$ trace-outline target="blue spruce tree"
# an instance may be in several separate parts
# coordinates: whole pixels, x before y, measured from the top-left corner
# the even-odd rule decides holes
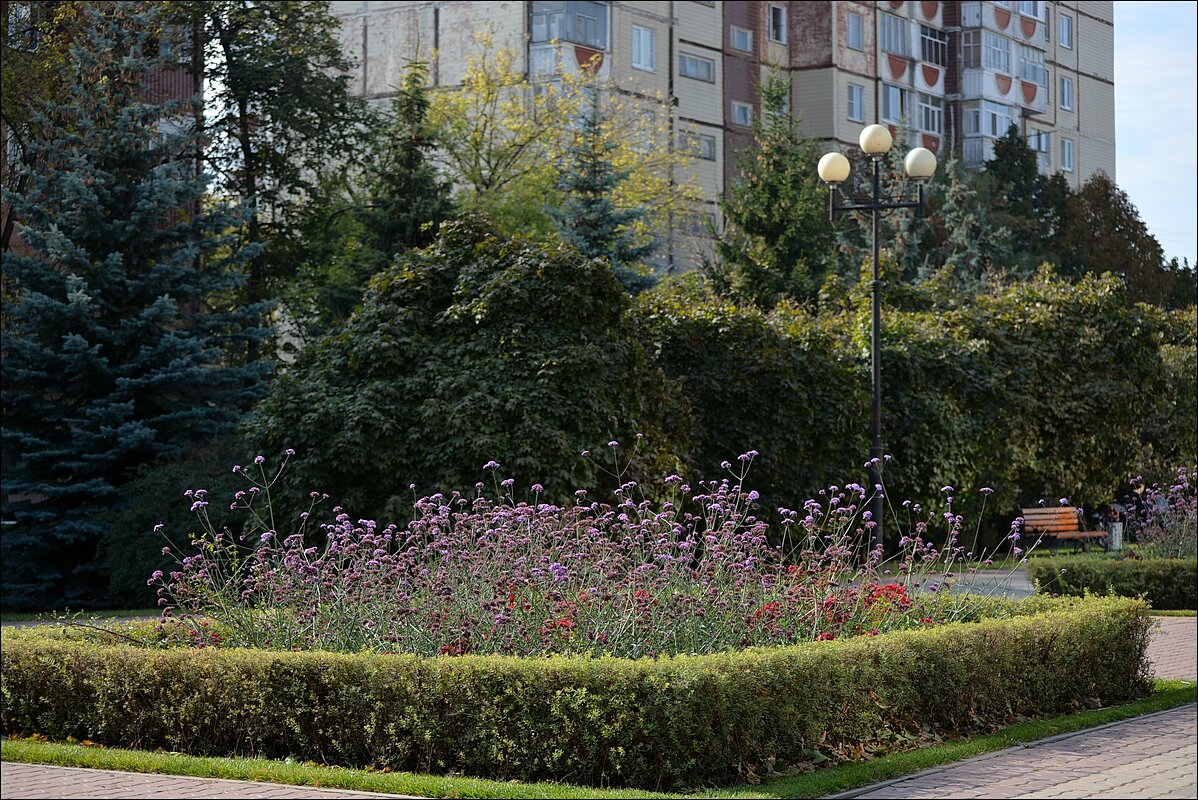
[[[267,333],[253,323],[263,309],[229,308],[247,253],[236,249],[229,234],[240,221],[228,208],[205,203],[206,179],[194,170],[200,137],[191,123],[192,104],[161,99],[163,77],[178,67],[159,56],[162,19],[155,3],[81,3],[83,33],[71,46],[64,62],[69,90],[64,101],[40,108],[46,139],[30,144],[27,189],[11,196],[22,242],[3,254],[4,296],[2,383],[4,474],[2,492],[2,601],[5,608],[87,607],[103,595],[105,576],[95,557],[104,513],[115,504],[119,488],[142,465],[172,455],[234,426],[257,394],[266,368],[243,357]]]
[[[616,189],[629,177],[628,171],[617,168],[611,160],[616,144],[603,132],[604,119],[597,90],[591,93],[591,106],[581,117],[567,153],[568,159],[557,187],[565,195],[560,207],[549,211],[563,239],[576,247],[584,257],[606,259],[624,288],[634,295],[657,281],[643,266],[643,260],[657,248],[654,240],[645,241],[635,229],[636,224],[645,220],[649,213],[643,208],[619,208],[613,200]]]

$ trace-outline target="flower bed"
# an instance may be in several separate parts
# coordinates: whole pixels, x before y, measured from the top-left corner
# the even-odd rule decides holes
[[[83,739],[103,744],[210,755],[254,755],[434,773],[457,772],[483,777],[669,789],[727,783],[811,760],[816,751],[832,757],[852,757],[897,747],[926,735],[954,736],[1009,723],[1018,718],[1130,700],[1148,691],[1146,655],[1149,621],[1142,601],[1117,598],[1035,598],[1021,603],[989,601],[990,612],[1006,617],[847,639],[701,655],[652,658],[464,656],[453,658],[368,653],[284,652],[222,647],[140,648],[109,634],[110,643],[83,640],[69,630],[6,630],[0,684],[4,733]]]
[[[415,501],[414,518],[404,527],[354,519],[340,507],[332,509],[332,521],[313,530],[319,492],[293,526],[277,525],[269,494],[283,468],[271,476],[259,455],[252,468],[234,467],[249,480],[248,490],[235,493],[231,509],[245,511],[248,518],[237,534],[208,523],[206,490],[187,492],[201,529],[184,548],[163,550],[176,556],[179,568],[152,576],[167,611],[184,618],[204,617],[222,623],[222,633],[196,630],[195,634],[241,646],[457,656],[577,654],[629,657],[703,653],[879,633],[977,618],[981,600],[968,592],[972,563],[989,563],[960,544],[963,518],[952,511],[953,488],[943,487],[943,506],[931,510],[905,504],[899,556],[882,563],[881,550],[867,551],[872,527],[866,489],[858,484],[828,487],[798,511],[778,508],[779,528],[771,545],[757,492],[742,488],[755,451],[721,465],[735,480],[703,481],[693,489],[677,476],[664,478],[665,498],[636,500],[637,483],[623,482],[609,501],[595,501],[582,489],[567,507],[542,502],[543,487],[530,486],[531,502],[515,499],[512,479],[499,480],[495,461],[482,468],[494,475],[494,500],[477,484],[472,496],[435,494]],[[1019,519],[1007,539],[1018,556]]]

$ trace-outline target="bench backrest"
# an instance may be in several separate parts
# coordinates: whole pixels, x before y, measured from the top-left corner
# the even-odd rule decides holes
[[[1063,533],[1081,531],[1079,510],[1075,507],[1059,506],[1060,507],[1030,508],[1021,509],[1024,520],[1024,530],[1028,532],[1043,533]]]

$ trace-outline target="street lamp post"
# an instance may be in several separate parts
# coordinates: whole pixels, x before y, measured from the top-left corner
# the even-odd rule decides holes
[[[883,518],[884,500],[881,493],[883,449],[881,431],[881,373],[880,354],[881,332],[880,308],[879,226],[880,212],[884,210],[912,208],[921,216],[924,206],[924,182],[934,174],[937,164],[935,154],[922,147],[913,148],[905,158],[906,175],[918,182],[918,198],[914,201],[894,201],[881,192],[880,169],[882,159],[891,148],[893,140],[889,130],[884,125],[872,124],[862,131],[859,142],[862,151],[869,157],[872,167],[872,197],[864,202],[837,205],[837,187],[846,181],[850,172],[849,160],[837,151],[824,154],[818,164],[819,177],[829,186],[829,219],[833,220],[836,214],[851,211],[869,212],[872,219],[872,285],[871,380],[872,400],[869,484],[873,491],[869,511],[873,525],[871,550],[883,547]]]

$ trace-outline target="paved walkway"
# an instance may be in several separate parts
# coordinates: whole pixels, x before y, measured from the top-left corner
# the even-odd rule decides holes
[[[16,798],[69,798],[73,799],[112,798],[236,798],[248,800],[286,799],[325,800],[353,800],[357,798],[402,798],[398,795],[292,786],[247,781],[195,778],[4,762],[0,766],[0,792],[5,800]]]
[[[889,798],[1198,798],[1198,707],[1191,705],[1004,750],[847,793],[839,797]],[[211,797],[336,799],[394,797],[390,795],[247,782],[114,772],[4,762],[0,767],[0,794],[6,800],[17,798],[201,798]],[[1196,679],[1198,657],[1198,619],[1191,617],[1162,617],[1148,653],[1157,677]]]
[[[1198,705],[1190,705],[1003,750],[835,796],[844,798],[1198,798]],[[1161,617],[1147,654],[1157,677],[1196,679],[1198,664],[1198,617]]]

